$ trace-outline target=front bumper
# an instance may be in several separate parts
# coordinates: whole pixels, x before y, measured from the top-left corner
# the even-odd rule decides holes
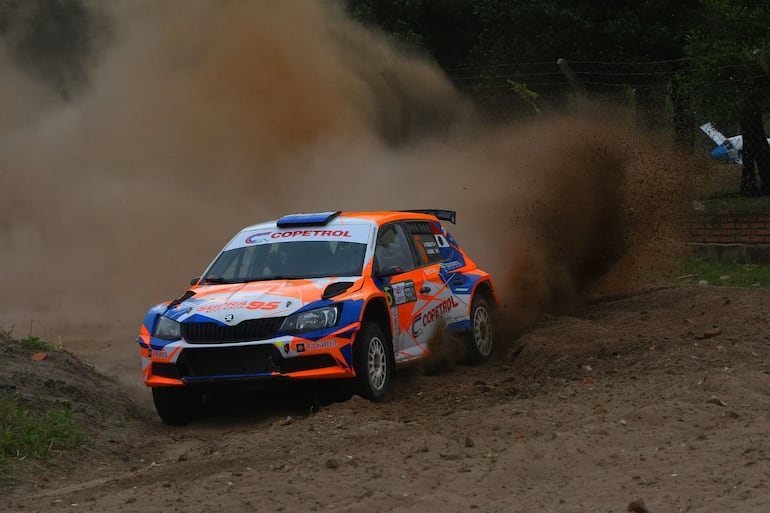
[[[318,337],[306,338],[298,336],[280,336],[272,339],[249,342],[228,343],[192,344],[184,340],[169,342],[160,340],[143,333],[139,338],[141,350],[144,382],[148,386],[176,386],[201,382],[290,378],[296,379],[348,378],[354,376],[352,360],[352,343],[361,323],[357,322],[343,327],[336,327],[332,333],[320,333]]]

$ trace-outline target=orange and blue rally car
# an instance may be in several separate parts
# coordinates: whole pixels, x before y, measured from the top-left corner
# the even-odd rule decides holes
[[[246,227],[234,236],[200,277],[194,278],[190,287],[180,298],[153,306],[145,317],[137,340],[141,348],[143,380],[152,390],[155,407],[162,420],[170,424],[187,423],[198,414],[205,391],[218,384],[281,378],[347,380],[361,396],[377,402],[385,398],[396,366],[428,357],[430,342],[444,333],[456,334],[465,341],[465,358],[474,364],[486,360],[492,352],[497,299],[491,276],[477,267],[440,222],[455,222],[455,212],[446,210],[414,210],[410,211],[308,213],[288,215],[277,220]]]

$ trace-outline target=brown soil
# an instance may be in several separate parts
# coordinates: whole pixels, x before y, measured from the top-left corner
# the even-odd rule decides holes
[[[757,289],[694,287],[661,289],[634,296],[597,301],[570,316],[546,318],[485,366],[456,368],[430,376],[413,369],[400,374],[390,401],[372,404],[358,398],[319,407],[307,388],[258,391],[215,402],[203,420],[183,428],[166,427],[150,412],[146,399],[137,407],[117,386],[65,352],[54,352],[40,363],[18,350],[3,346],[0,368],[3,388],[11,384],[28,398],[67,400],[93,426],[94,447],[44,470],[0,499],[2,511],[352,511],[600,511],[623,512],[632,501],[642,499],[650,511],[766,511],[769,504],[770,454],[766,440],[770,393],[770,365],[765,357],[770,339],[770,292]]]

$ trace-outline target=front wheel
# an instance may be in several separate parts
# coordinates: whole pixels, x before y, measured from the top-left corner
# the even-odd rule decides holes
[[[181,386],[173,386],[171,387],[153,387],[152,390],[153,401],[157,412],[159,416],[166,424],[173,425],[181,425],[189,423],[199,415],[202,407],[203,399],[203,395],[202,390],[193,387]]]
[[[481,296],[475,295],[472,301],[470,318],[471,326],[471,331],[468,336],[466,351],[466,356],[469,363],[474,364],[478,364],[488,360],[492,353],[495,333],[492,309],[487,299]]]
[[[356,374],[357,387],[360,395],[369,400],[379,402],[384,399],[389,388],[393,372],[393,361],[389,347],[389,343],[378,324],[365,323],[356,338],[354,350],[354,366]]]

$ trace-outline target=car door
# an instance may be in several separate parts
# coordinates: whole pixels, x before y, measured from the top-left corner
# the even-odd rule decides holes
[[[411,314],[408,336],[415,344],[426,349],[434,343],[441,343],[440,336],[448,319],[453,318],[463,310],[462,304],[444,280],[441,272],[442,256],[441,249],[445,243],[442,235],[434,230],[432,223],[425,221],[408,221],[403,224],[405,232],[415,254],[417,265],[412,278],[415,282],[421,284],[416,288],[417,296],[417,303]]]
[[[427,346],[423,347],[419,339],[411,336],[411,322],[414,317],[414,311],[422,305],[418,300],[419,291],[424,287],[424,275],[422,269],[418,268],[416,255],[401,223],[390,223],[379,228],[375,250],[375,284],[387,294],[391,314],[394,352],[397,363],[420,357],[427,353]]]

